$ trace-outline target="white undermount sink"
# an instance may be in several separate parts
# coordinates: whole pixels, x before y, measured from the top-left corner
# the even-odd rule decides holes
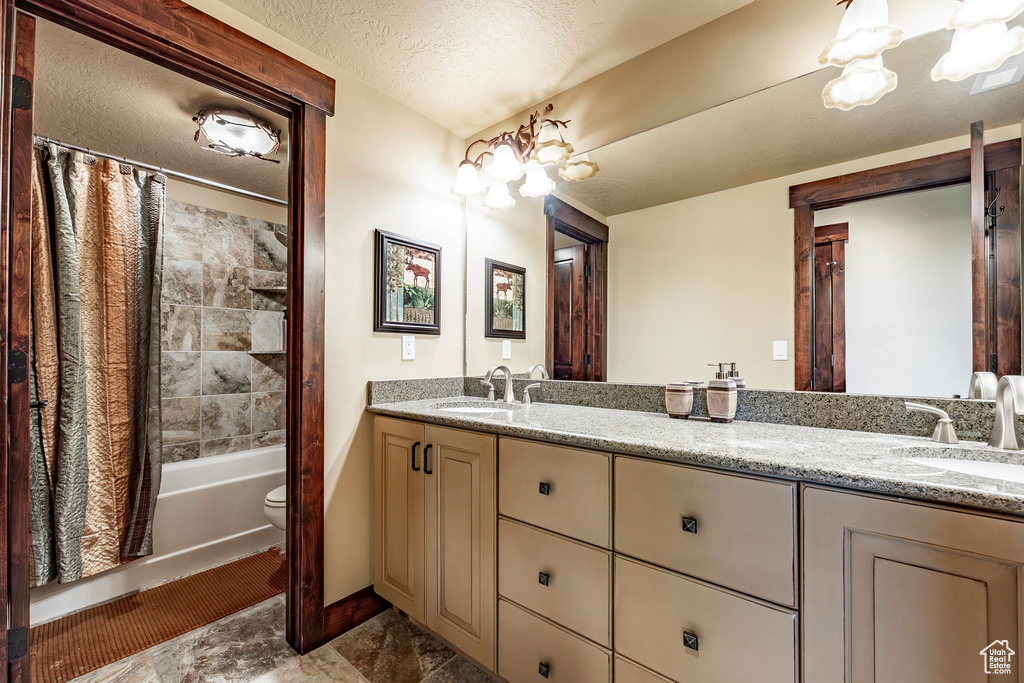
[[[1024,466],[1011,464],[982,461],[953,459],[947,458],[911,458],[913,462],[960,473],[1018,483],[1024,483]]]
[[[478,414],[511,413],[520,409],[519,405],[500,402],[482,401],[476,401],[474,402],[452,402],[435,404],[431,407],[435,410],[446,412],[466,414]]]

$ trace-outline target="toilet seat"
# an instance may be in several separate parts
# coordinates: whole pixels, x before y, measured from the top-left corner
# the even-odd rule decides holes
[[[287,498],[287,486],[283,485],[273,490],[266,495],[265,502],[265,507],[278,508],[282,508],[286,506]]]

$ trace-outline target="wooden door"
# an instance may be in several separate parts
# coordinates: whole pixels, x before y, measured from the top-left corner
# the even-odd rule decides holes
[[[374,539],[374,591],[418,621],[424,622],[426,613],[425,580],[425,547],[424,482],[422,448],[425,441],[423,424],[377,416],[374,425]]]
[[[553,331],[554,353],[552,378],[566,380],[584,380],[584,365],[586,349],[586,319],[585,314],[586,284],[585,269],[587,254],[583,244],[556,250],[553,263],[554,285],[554,310]]]
[[[814,387],[816,391],[844,393],[846,388],[845,351],[846,347],[845,326],[845,244],[849,237],[847,223],[815,227],[814,271]]]
[[[492,671],[495,664],[496,635],[495,596],[496,576],[496,521],[495,440],[493,436],[427,425],[423,470],[426,477],[426,625],[457,648]]]
[[[805,487],[803,492],[804,592],[802,597],[804,681],[816,683],[983,683],[987,681],[1022,680],[1019,663],[1014,656],[1012,675],[986,675],[984,649],[1001,640],[1014,652],[1020,652],[1020,581],[1024,564],[1024,524],[1012,520],[877,497]]]

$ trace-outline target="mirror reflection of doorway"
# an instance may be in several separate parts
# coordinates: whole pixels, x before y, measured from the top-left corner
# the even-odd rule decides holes
[[[546,321],[546,366],[552,368],[552,379],[584,381],[604,381],[606,366],[605,331],[607,316],[607,260],[608,226],[555,197],[549,196],[546,200],[548,263]]]

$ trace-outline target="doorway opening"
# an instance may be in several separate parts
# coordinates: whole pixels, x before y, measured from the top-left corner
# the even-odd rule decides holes
[[[545,199],[547,230],[546,366],[552,369],[551,376],[554,380],[604,381],[607,362],[605,334],[607,322],[607,294],[608,226],[552,195]]]

